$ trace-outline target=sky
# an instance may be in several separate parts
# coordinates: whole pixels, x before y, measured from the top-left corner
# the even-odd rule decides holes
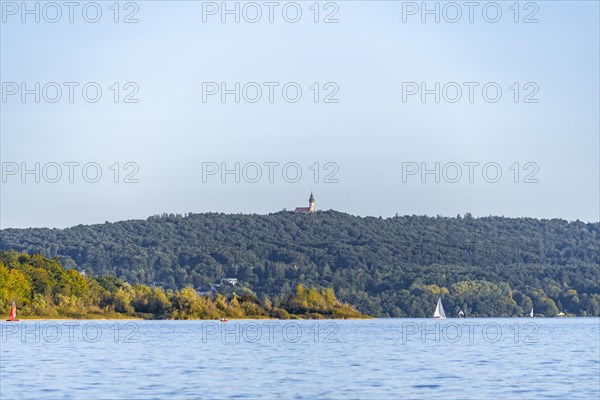
[[[265,214],[307,205],[310,192],[314,193],[317,209],[332,209],[360,216],[457,215],[556,218],[593,222],[600,221],[599,2],[586,1],[480,2],[471,10],[461,2],[418,2],[383,1],[289,2],[244,2],[148,1],[126,2],[80,2],[71,10],[61,2],[16,2],[3,2],[0,30],[1,130],[1,160],[0,227],[63,227],[143,218],[160,213],[216,212]]]

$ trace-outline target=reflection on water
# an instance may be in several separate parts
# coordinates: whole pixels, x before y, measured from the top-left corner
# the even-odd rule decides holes
[[[422,398],[427,399],[480,398],[576,398],[587,399],[600,397],[600,319],[451,319],[442,321],[407,319],[344,321],[231,321],[225,324],[212,321],[45,321],[14,324],[2,323],[0,346],[0,395],[1,399],[84,398],[307,398]]]

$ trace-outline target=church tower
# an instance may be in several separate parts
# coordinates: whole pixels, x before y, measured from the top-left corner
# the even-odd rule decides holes
[[[295,210],[295,212],[300,213],[314,213],[316,212],[315,207],[315,200],[313,195],[311,191],[311,194],[309,200],[309,207],[297,207]]]

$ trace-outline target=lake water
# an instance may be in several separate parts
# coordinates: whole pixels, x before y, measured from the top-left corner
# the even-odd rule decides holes
[[[31,321],[24,323],[2,323],[0,346],[0,399],[112,398],[134,399],[161,398],[217,398],[393,399],[406,398],[435,399],[534,399],[543,398],[600,399],[600,320],[596,318],[539,319],[453,319],[442,321],[414,319],[386,319],[347,321],[238,321],[223,323],[213,321]]]

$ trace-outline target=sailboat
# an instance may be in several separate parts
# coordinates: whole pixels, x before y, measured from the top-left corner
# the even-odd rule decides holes
[[[534,316],[534,311],[533,306],[530,312],[530,317],[533,318]]]
[[[15,301],[14,303],[13,301],[9,311],[9,319],[5,320],[8,322],[18,322],[21,321],[17,319],[17,309]]]
[[[441,296],[438,300],[436,308],[434,312],[434,316],[432,316],[436,319],[446,319],[446,317],[443,306],[441,300]]]

